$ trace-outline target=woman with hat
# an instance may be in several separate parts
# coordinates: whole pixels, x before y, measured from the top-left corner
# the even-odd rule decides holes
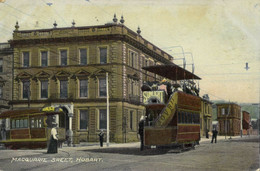
[[[58,124],[56,123],[52,123],[52,127],[51,132],[50,142],[49,144],[47,153],[57,153],[58,151],[58,139],[57,134],[58,136],[57,132],[57,128]]]

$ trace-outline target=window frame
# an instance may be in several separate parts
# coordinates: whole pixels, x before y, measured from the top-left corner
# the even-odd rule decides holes
[[[86,77],[86,79],[79,79],[79,98],[88,98],[89,94],[89,90],[88,92],[89,88],[89,81]],[[81,96],[82,92],[81,94],[82,90],[81,87],[82,89],[81,83],[82,81],[86,81],[86,93],[85,91],[86,96]]]
[[[22,99],[29,99],[29,98],[31,95],[30,91],[31,85],[30,84],[30,80],[25,80],[23,81],[22,82],[22,92],[21,90],[22,94]],[[28,83],[29,88],[26,90],[28,91],[27,94],[28,97],[25,97],[25,83]]]
[[[40,98],[43,99],[47,99],[49,96],[49,81],[47,80],[41,80],[40,83]],[[48,97],[43,97],[43,82],[46,83],[47,83],[47,90],[46,88],[47,93],[46,96]]]
[[[98,129],[101,130],[106,130],[107,128],[107,109],[99,109],[98,116]],[[105,112],[105,119],[103,119],[106,123],[105,124],[105,128],[101,128],[101,111]]]
[[[98,50],[99,54],[98,52],[99,56],[98,58],[99,60],[99,64],[107,64],[108,62],[108,46],[101,46],[97,48],[99,49]],[[106,49],[106,58],[105,62],[102,62],[101,57],[101,49]]]
[[[46,67],[49,66],[49,51],[47,50],[40,50],[40,65],[41,67]],[[43,52],[46,52],[46,65],[44,66],[43,63]]]
[[[1,73],[5,72],[3,70],[3,65],[4,61],[3,58],[0,58],[0,73]]]
[[[22,51],[22,67],[26,68],[30,67],[30,51]],[[28,66],[26,65],[25,64],[25,53],[28,53]],[[26,62],[27,62],[27,61],[26,60]]]
[[[59,83],[60,83],[59,88],[60,91],[58,92],[60,93],[59,97],[60,99],[64,99],[68,98],[68,80],[60,80]],[[63,95],[62,90],[63,90],[62,87],[62,83],[65,82],[66,82],[65,86],[66,84],[66,97],[62,97],[62,93]]]
[[[89,126],[89,110],[83,109],[81,110],[79,110],[79,116],[80,114],[79,119],[79,130],[88,130]],[[84,123],[82,123],[82,119],[81,118],[83,117],[80,117],[84,114],[87,116],[85,116],[86,118]],[[86,123],[85,128],[80,127],[83,125],[81,124],[84,124],[85,123],[85,125]],[[83,113],[84,112],[85,112],[87,113]]]
[[[107,97],[107,94],[106,85],[107,87],[106,82],[106,77],[99,77],[98,80],[98,96],[104,98],[102,97]],[[100,81],[101,79],[105,81],[105,84],[104,85],[106,86],[102,87],[101,86]],[[105,95],[101,95],[101,88],[104,89],[105,89]]]
[[[69,50],[66,48],[60,48],[59,51],[59,62],[60,60],[59,65],[62,66],[68,66],[69,64],[68,60],[69,56],[68,58]],[[62,51],[66,51],[66,64],[61,63],[63,62],[62,58],[63,60],[62,55]]]
[[[88,65],[89,61],[88,60],[88,48],[84,47],[80,47],[78,50],[79,56],[79,65]],[[83,64],[82,62],[81,51],[82,50],[86,50],[86,63]]]

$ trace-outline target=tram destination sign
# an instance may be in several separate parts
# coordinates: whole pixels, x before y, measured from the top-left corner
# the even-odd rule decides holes
[[[165,92],[163,91],[144,91],[143,94],[143,103],[146,104],[156,103],[163,104],[165,103]]]

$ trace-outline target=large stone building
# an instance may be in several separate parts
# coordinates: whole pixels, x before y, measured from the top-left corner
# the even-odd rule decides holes
[[[12,75],[13,69],[12,71],[13,65],[13,61],[12,63],[13,57],[13,51],[9,43],[0,43],[0,113],[6,110],[10,109],[10,107],[8,103],[11,100],[12,96],[12,82],[13,78]]]
[[[212,109],[212,104],[213,104],[209,99],[209,97],[206,93],[201,100],[201,106],[200,123],[200,133],[201,137],[203,136],[207,136],[206,135],[207,130],[209,132],[213,131],[212,130],[212,114],[213,110]]]
[[[36,108],[52,105],[54,106],[65,105],[70,106],[66,120],[66,128],[73,131],[73,140],[75,144],[81,141],[98,141],[98,134],[101,129],[106,129],[107,121],[106,117],[107,113],[107,106],[106,73],[108,73],[110,117],[109,123],[110,127],[110,140],[114,142],[124,142],[137,141],[137,132],[139,119],[145,112],[142,102],[142,94],[140,88],[144,81],[160,80],[161,78],[156,75],[142,70],[142,67],[151,65],[170,64],[172,60],[171,56],[143,38],[138,27],[137,33],[124,26],[122,18],[118,24],[116,17],[113,22],[104,25],[84,27],[75,27],[73,22],[72,27],[62,28],[58,28],[56,23],[54,23],[54,28],[49,29],[20,31],[18,23],[13,34],[12,46],[14,49],[14,76],[13,99],[11,103],[14,109],[27,108],[27,107]]]
[[[217,118],[219,125],[219,134],[222,135],[233,136],[240,135],[241,127],[241,106],[237,105],[239,104],[231,103],[223,103],[221,104],[217,104]]]

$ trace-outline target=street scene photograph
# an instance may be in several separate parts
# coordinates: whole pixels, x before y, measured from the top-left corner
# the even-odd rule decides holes
[[[260,147],[259,143],[260,119],[260,0],[228,0],[96,0],[0,0],[0,171],[23,171],[120,170],[131,170],[222,171],[260,171]]]

